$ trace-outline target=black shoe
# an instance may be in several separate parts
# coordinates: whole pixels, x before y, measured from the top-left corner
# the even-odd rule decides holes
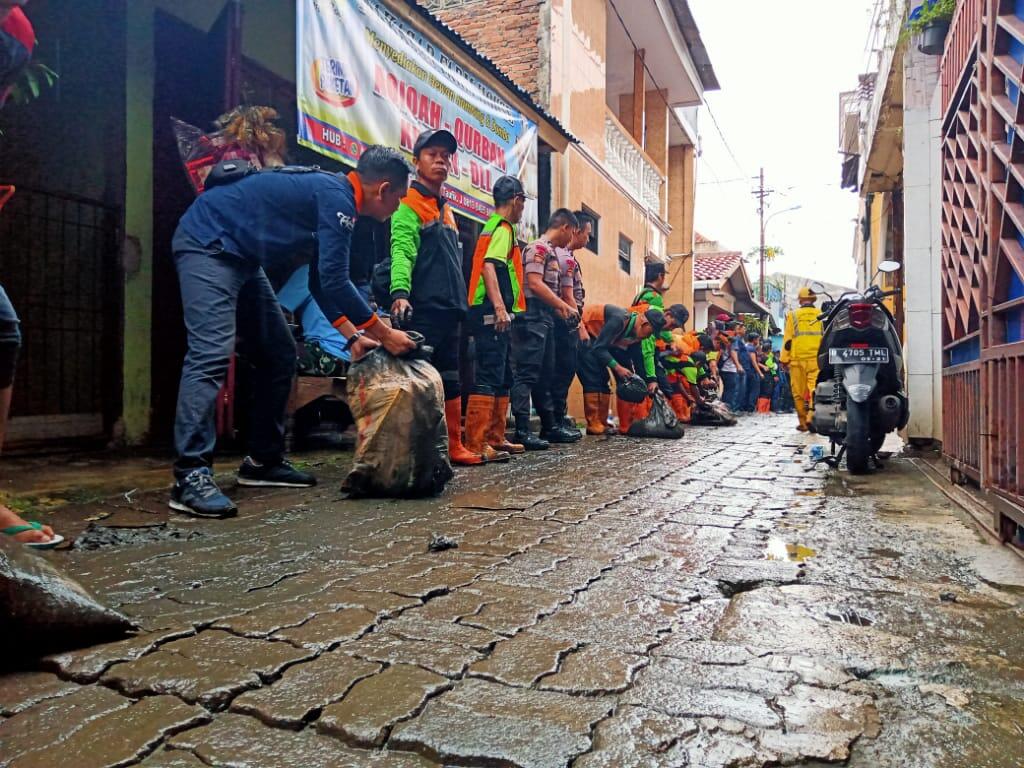
[[[317,484],[316,478],[312,475],[298,470],[286,459],[276,464],[258,464],[247,456],[238,470],[238,484],[245,486],[268,487],[311,487]]]
[[[192,471],[184,478],[177,481],[172,489],[169,504],[170,508],[198,517],[222,519],[237,516],[237,508],[229,498],[223,494],[213,479],[211,471],[207,468],[200,468]]]
[[[542,440],[545,440],[552,444],[563,444],[574,443],[578,441],[582,438],[582,434],[577,430],[570,430],[561,425],[557,425],[548,430],[541,431],[540,436]]]
[[[530,432],[517,430],[512,440],[513,443],[523,445],[526,451],[537,451],[548,450],[550,446],[549,442],[534,435]]]
[[[571,431],[580,432],[578,425],[575,420],[571,417],[566,415],[562,419],[559,425]]]

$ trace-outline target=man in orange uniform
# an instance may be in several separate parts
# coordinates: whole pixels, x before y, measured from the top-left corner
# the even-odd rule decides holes
[[[582,344],[579,362],[579,375],[583,388],[588,435],[605,435],[611,395],[609,380],[609,369],[619,383],[636,374],[627,366],[634,363],[630,348],[664,329],[666,322],[665,314],[659,309],[629,310],[609,304],[590,304],[585,307],[582,319],[590,338]]]

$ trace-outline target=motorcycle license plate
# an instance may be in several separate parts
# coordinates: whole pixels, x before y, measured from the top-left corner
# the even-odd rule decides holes
[[[885,348],[829,348],[829,362],[833,365],[856,364],[889,364],[889,350]]]

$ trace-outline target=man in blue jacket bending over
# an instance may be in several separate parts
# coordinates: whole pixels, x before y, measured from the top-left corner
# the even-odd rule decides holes
[[[285,414],[296,365],[295,344],[265,270],[289,264],[310,264],[309,290],[329,321],[342,333],[355,360],[379,344],[393,354],[403,354],[416,346],[408,336],[381,323],[349,277],[351,234],[358,215],[384,220],[393,214],[407,190],[410,167],[397,150],[373,145],[364,151],[354,172],[346,176],[308,168],[274,168],[206,189],[183,215],[173,239],[174,259],[180,283],[188,345],[179,391],[174,431],[176,457],[170,507],[196,516],[222,518],[237,514],[235,505],[215,484],[211,470],[216,437],[214,405],[234,350],[236,330],[244,337],[257,371],[249,435],[249,453],[237,472],[240,485],[296,487],[315,486],[316,478],[297,469],[284,459]]]

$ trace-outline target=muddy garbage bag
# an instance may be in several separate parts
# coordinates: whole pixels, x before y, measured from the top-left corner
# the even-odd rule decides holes
[[[635,404],[639,404],[645,402],[648,396],[647,383],[640,377],[634,374],[617,383],[616,388],[616,397],[622,401]]]
[[[0,537],[0,645],[4,658],[38,656],[51,652],[74,649],[121,638],[136,627],[127,617],[102,605],[82,586],[44,558],[15,541],[5,537]]]
[[[644,419],[633,422],[628,431],[628,436],[651,438],[678,439],[684,437],[685,427],[679,420],[661,392],[655,392],[653,396],[649,414]]]
[[[436,369],[423,359],[395,357],[379,347],[350,366],[347,377],[347,400],[358,431],[354,468],[343,483],[342,490],[355,498],[368,496],[406,498],[438,495],[454,475],[449,460],[447,430],[444,415],[444,398],[442,381]]]
[[[691,425],[698,426],[717,426],[729,427],[737,425],[737,417],[722,401],[714,401],[707,404],[699,404],[693,410],[691,416]]]

